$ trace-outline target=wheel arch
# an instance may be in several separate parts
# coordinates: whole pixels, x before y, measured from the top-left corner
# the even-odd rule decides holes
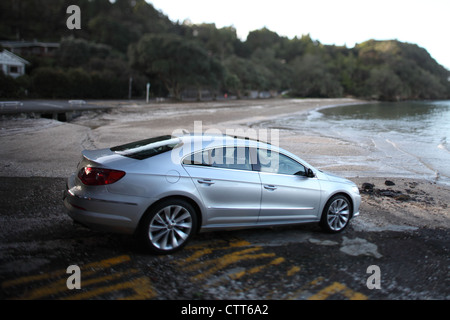
[[[335,193],[329,195],[321,211],[321,218],[323,214],[326,207],[327,207],[326,205],[333,197],[341,195],[345,197],[346,197],[350,204],[351,208],[350,212],[351,214],[350,219],[353,217],[354,213],[354,202],[351,196],[347,193],[342,191],[339,191]]]
[[[189,203],[194,209],[197,219],[197,227],[195,231],[196,234],[200,231],[202,223],[202,211],[200,207],[197,202],[193,199],[189,197],[182,195],[171,195],[162,198],[154,202],[149,206],[141,217],[139,221],[138,226],[136,229],[136,233],[142,226],[142,222],[152,209],[161,203],[166,201],[173,200],[183,200]]]

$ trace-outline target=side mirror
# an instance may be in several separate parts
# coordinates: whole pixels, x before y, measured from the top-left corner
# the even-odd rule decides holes
[[[308,167],[306,174],[307,177],[311,178],[315,177],[315,176],[314,172],[310,169]]]

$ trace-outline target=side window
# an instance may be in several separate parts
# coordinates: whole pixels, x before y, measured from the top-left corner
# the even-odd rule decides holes
[[[243,147],[219,147],[211,150],[211,165],[214,167],[230,169],[243,170],[247,170],[252,171],[252,166],[250,160],[249,152],[249,148]]]
[[[187,157],[183,160],[183,164],[188,165],[196,165],[207,166],[211,166],[210,151],[208,150],[203,150],[198,152],[194,153]]]
[[[249,152],[249,148],[241,147],[220,147],[212,149],[200,151],[193,154],[183,160],[183,164],[188,165],[197,165],[214,167],[219,168],[242,170],[247,170],[252,171],[252,166],[250,160]]]
[[[263,149],[257,149],[258,160],[258,164],[261,172],[265,172],[272,173],[290,175],[306,175],[306,170],[304,166],[289,157],[274,151]]]

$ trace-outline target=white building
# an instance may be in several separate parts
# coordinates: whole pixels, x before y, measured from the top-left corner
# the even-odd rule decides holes
[[[26,60],[12,53],[7,50],[3,50],[0,54],[0,70],[2,70],[4,74],[16,78],[20,76],[25,74],[25,66],[30,63]]]

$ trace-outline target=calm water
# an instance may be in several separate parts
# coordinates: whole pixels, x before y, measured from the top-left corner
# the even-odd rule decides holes
[[[343,157],[342,162],[353,161],[371,165],[377,169],[367,174],[416,177],[432,179],[439,177],[439,181],[450,184],[450,101],[435,101],[433,102],[412,102],[382,103],[355,105],[319,109],[300,115],[277,120],[265,124],[271,127],[277,127],[320,136],[336,138],[359,146],[369,151],[369,157]]]

